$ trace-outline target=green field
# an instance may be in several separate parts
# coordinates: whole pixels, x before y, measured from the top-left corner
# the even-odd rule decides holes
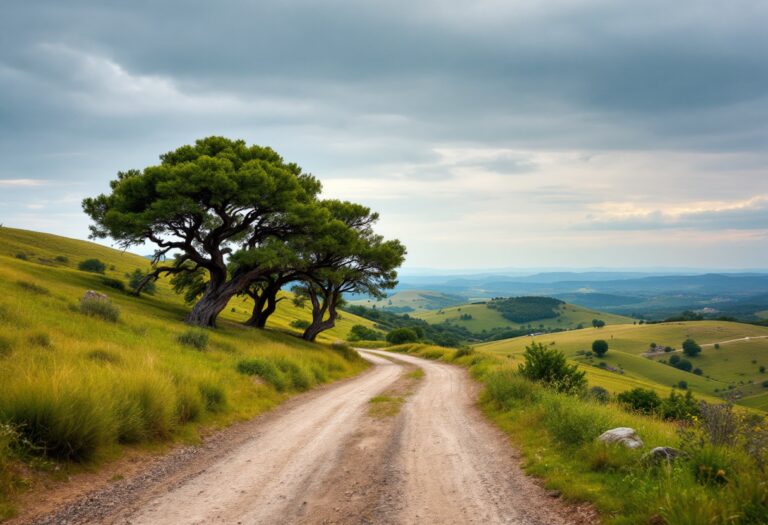
[[[628,317],[594,311],[580,306],[569,304],[562,305],[558,310],[558,317],[533,321],[529,323],[515,323],[504,318],[498,310],[490,308],[485,304],[465,304],[433,311],[420,312],[412,315],[433,324],[448,322],[465,328],[476,333],[498,329],[521,329],[530,326],[532,330],[542,329],[576,329],[579,325],[590,326],[593,319],[602,319],[608,324],[615,324],[632,323],[632,319]],[[471,316],[471,319],[461,318],[467,315]]]
[[[361,306],[388,309],[402,313],[417,312],[435,310],[464,303],[468,300],[464,297],[425,290],[409,290],[398,292],[384,299],[379,300],[373,299],[363,299],[351,300],[350,304]]]
[[[686,381],[690,389],[696,393],[712,396],[732,395],[737,403],[755,408],[768,409],[768,389],[762,387],[762,382],[768,379],[768,374],[759,373],[759,365],[768,366],[768,339],[755,339],[748,341],[729,341],[743,338],[768,336],[768,328],[740,323],[713,321],[632,325],[614,325],[599,329],[592,328],[530,337],[521,337],[477,345],[478,349],[519,359],[520,355],[533,340],[554,345],[569,357],[583,364],[589,375],[590,382],[616,392],[629,389],[639,385],[653,388],[663,394],[680,381]],[[703,376],[698,376],[658,362],[669,358],[669,354],[662,354],[651,357],[644,356],[651,343],[679,348],[682,342],[689,336],[705,347],[700,355],[690,359],[694,367],[703,369]],[[594,339],[605,339],[609,344],[611,350],[602,358],[586,357],[578,353],[590,350]],[[618,370],[611,371],[595,367],[601,361]],[[720,343],[720,348],[715,350],[714,343]]]
[[[127,282],[126,273],[150,268],[145,258],[87,242],[0,227],[0,385],[0,432],[5,422],[14,425],[25,448],[21,458],[42,453],[67,465],[70,460],[89,463],[118,456],[122,445],[195,438],[199,425],[215,426],[250,417],[271,408],[293,393],[359,372],[366,366],[361,360],[325,344],[308,343],[286,332],[299,333],[289,322],[310,317],[309,309],[297,309],[289,300],[281,301],[278,312],[270,319],[269,330],[250,329],[238,323],[248,317],[249,305],[239,298],[232,301],[215,330],[192,329],[181,321],[189,308],[164,280],[158,282],[156,294],[135,298],[105,284],[105,277]],[[87,289],[107,294],[120,313],[116,323],[80,312],[80,300]],[[4,502],[12,485],[3,475],[10,460],[9,443],[0,440],[0,519],[11,512]],[[369,321],[344,313],[337,327],[321,336],[325,343],[344,338],[353,324],[372,325]],[[78,262],[96,257],[108,266],[104,275],[77,270]],[[208,342],[196,348],[179,340],[184,335]],[[239,372],[244,362],[252,375]]]

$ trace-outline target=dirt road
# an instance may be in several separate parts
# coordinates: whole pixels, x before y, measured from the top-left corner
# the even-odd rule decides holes
[[[482,417],[475,405],[478,386],[468,378],[465,370],[445,364],[377,351],[360,351],[375,366],[360,377],[338,384],[274,412],[255,432],[228,448],[225,441],[210,458],[197,458],[186,472],[141,484],[112,498],[90,498],[101,507],[97,513],[81,503],[77,512],[66,514],[67,523],[174,524],[430,524],[481,524],[550,525],[587,522],[523,474],[506,439]],[[405,399],[398,415],[371,417],[369,400],[383,392]],[[415,366],[424,370],[423,379],[407,379]],[[48,519],[39,523],[59,522],[64,518]]]

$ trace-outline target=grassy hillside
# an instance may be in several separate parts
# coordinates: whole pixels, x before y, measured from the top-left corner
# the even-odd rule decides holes
[[[488,307],[487,304],[466,304],[433,311],[421,312],[412,315],[433,324],[447,322],[462,326],[473,332],[490,331],[496,329],[521,329],[530,325],[533,330],[540,328],[551,329],[574,329],[581,325],[590,326],[593,319],[602,319],[608,324],[616,324],[631,323],[632,319],[627,317],[595,311],[580,306],[569,304],[565,304],[558,309],[558,316],[553,318],[532,321],[528,323],[515,323],[503,317],[499,311]]]
[[[349,301],[353,304],[368,307],[374,307],[401,313],[405,313],[435,310],[465,303],[467,300],[465,297],[438,292],[425,290],[408,290],[396,293],[385,299],[380,300],[370,299],[360,299]]]
[[[615,392],[626,390],[640,384],[665,393],[680,381],[686,381],[692,391],[710,396],[735,395],[737,403],[764,409],[768,408],[768,389],[762,387],[762,382],[768,379],[768,375],[759,371],[760,366],[768,366],[768,339],[739,340],[745,337],[756,338],[768,336],[768,328],[739,323],[712,321],[636,325],[632,324],[606,326],[601,329],[586,329],[545,335],[535,338],[538,342],[552,343],[569,357],[586,365],[591,382]],[[682,341],[690,337],[703,346],[703,352],[697,357],[690,359],[694,367],[703,369],[702,377],[676,369],[658,361],[669,358],[670,354],[658,354],[651,357],[646,356],[651,342],[680,349]],[[514,357],[520,355],[534,338],[522,337],[478,345],[478,348],[488,352]],[[591,349],[594,339],[605,339],[609,344],[610,350],[603,358],[587,357],[580,354]],[[616,371],[596,368],[601,361]]]
[[[126,281],[126,273],[149,266],[147,259],[98,245],[40,233],[0,228],[0,385],[0,517],[11,512],[3,503],[21,470],[13,465],[41,455],[66,465],[76,462],[91,462],[116,455],[120,445],[158,441],[194,436],[198,425],[218,425],[253,416],[272,407],[293,392],[360,372],[366,365],[350,353],[325,345],[307,343],[282,331],[299,331],[289,325],[293,319],[309,319],[309,311],[296,309],[290,301],[283,301],[269,326],[278,330],[259,331],[234,323],[248,317],[247,305],[239,298],[233,301],[216,330],[195,330],[180,322],[188,308],[163,280],[158,283],[156,295],[134,298],[107,285],[105,278]],[[120,312],[116,322],[81,313],[79,301],[87,289],[105,293]],[[322,337],[326,341],[344,338],[352,324],[372,324],[345,313],[338,327]],[[96,257],[108,265],[104,275],[77,270],[79,261]]]

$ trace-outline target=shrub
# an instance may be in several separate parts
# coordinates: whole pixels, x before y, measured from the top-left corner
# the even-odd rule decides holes
[[[238,363],[236,368],[241,374],[258,376],[266,382],[272,385],[276,390],[281,392],[287,389],[290,385],[284,373],[278,368],[274,362],[263,358],[251,358],[253,359],[243,360]]]
[[[694,340],[689,338],[684,341],[682,345],[683,351],[686,355],[690,357],[694,357],[698,355],[702,351],[701,346]]]
[[[715,343],[714,346],[714,348],[719,350],[720,349],[720,345],[719,343]]]
[[[205,405],[206,410],[210,412],[221,412],[226,406],[226,394],[223,388],[219,385],[209,382],[201,382],[199,385],[199,390]]]
[[[527,347],[523,356],[525,360],[524,364],[519,365],[519,372],[525,377],[534,381],[540,381],[560,392],[573,393],[586,387],[585,372],[578,370],[578,366],[567,364],[565,356],[558,350],[539,343],[535,343]]]
[[[12,353],[13,349],[12,344],[10,340],[0,335],[0,358],[8,356]]]
[[[20,280],[16,282],[16,283],[20,288],[29,293],[40,295],[50,295],[50,291],[46,288],[35,283]]]
[[[347,340],[352,341],[376,341],[383,340],[385,336],[382,332],[369,328],[363,325],[357,324],[352,327],[348,335]]]
[[[28,260],[28,256],[26,254],[22,253],[16,253],[15,256],[15,258],[26,261]]]
[[[599,357],[603,357],[607,352],[609,348],[608,343],[604,340],[595,340],[592,344],[592,351]]]
[[[610,399],[610,395],[608,391],[604,388],[600,386],[594,386],[589,389],[589,397],[590,397],[600,403],[607,403]]]
[[[701,376],[702,374],[703,376],[703,370],[700,368],[696,368],[693,370],[693,374]]]
[[[415,331],[409,328],[397,328],[392,330],[388,333],[386,337],[386,341],[394,345],[416,342],[420,339],[419,338]]]
[[[98,349],[90,351],[85,354],[86,358],[92,361],[104,363],[116,364],[122,361],[121,357],[105,350]]]
[[[466,346],[465,346],[456,350],[456,351],[453,356],[453,360],[463,357],[471,355],[475,353],[475,351],[472,347]]]
[[[51,348],[52,344],[50,337],[47,333],[42,332],[38,332],[29,336],[28,340],[31,345],[46,348]]]
[[[114,278],[105,277],[101,279],[102,283],[106,286],[117,290],[123,292],[125,291],[125,284],[122,280]]]
[[[766,380],[762,382],[762,387],[767,388],[768,388],[768,380]],[[2,345],[0,342],[0,355],[2,355],[2,349],[1,351]]]
[[[690,390],[684,395],[678,394],[673,391],[670,392],[670,396],[662,401],[658,411],[662,418],[670,420],[687,421],[700,414],[699,405],[693,397]]]
[[[661,406],[661,400],[654,390],[637,388],[620,393],[617,397],[619,402],[634,410],[648,414],[655,412]]]
[[[119,308],[107,300],[94,298],[81,298],[79,311],[87,316],[98,317],[111,322],[117,322],[119,318],[120,312]]]
[[[766,372],[766,367],[761,365],[759,368],[759,371],[761,374]]]
[[[687,381],[683,380],[680,380],[678,383],[677,387],[683,390],[687,390],[688,386],[688,385]]]
[[[59,255],[54,258],[54,260],[57,262],[63,264],[67,264],[69,263],[69,259],[67,256]]]
[[[88,272],[104,274],[106,270],[106,264],[96,258],[92,258],[83,261],[78,264],[78,269]]]
[[[199,387],[195,389],[194,385],[188,382],[184,382],[176,385],[177,394],[175,411],[175,415],[179,423],[186,423],[196,421],[200,418],[205,407],[201,398],[202,394]]]
[[[290,326],[291,326],[298,329],[305,329],[309,327],[311,325],[310,321],[305,320],[301,319],[297,319],[290,322]]]
[[[207,348],[209,341],[209,335],[201,330],[191,329],[177,336],[177,340],[180,344],[194,348],[201,351]]]
[[[544,417],[545,424],[553,438],[565,445],[578,446],[593,441],[609,427],[610,422],[603,411],[595,410],[594,405],[572,396],[557,396],[551,394],[543,399]]]

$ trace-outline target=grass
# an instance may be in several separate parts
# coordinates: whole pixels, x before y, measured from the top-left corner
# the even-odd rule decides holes
[[[575,329],[580,323],[584,326],[590,326],[593,319],[602,319],[608,324],[618,324],[631,323],[632,319],[628,317],[594,311],[583,307],[571,304],[566,304],[560,307],[558,317],[533,321],[529,323],[515,323],[504,318],[498,310],[491,309],[485,304],[465,304],[436,310],[418,312],[412,315],[433,324],[448,322],[455,325],[464,327],[472,332],[479,333],[501,328],[508,329],[521,329],[530,325],[534,331],[542,327],[546,329]],[[462,319],[461,316],[471,315],[471,319]]]
[[[398,414],[405,400],[403,397],[395,396],[378,395],[369,400],[369,408],[368,412],[369,416],[377,418],[393,417]]]
[[[290,301],[281,301],[279,314],[266,331],[247,328],[237,323],[247,317],[244,303],[237,298],[227,310],[217,330],[192,330],[181,322],[188,308],[164,280],[158,282],[156,295],[137,298],[115,291],[104,278],[120,279],[137,269],[146,271],[149,265],[144,258],[90,243],[44,234],[0,227],[0,385],[0,426],[14,429],[10,446],[0,438],[0,517],[12,514],[12,496],[23,483],[44,485],[46,474],[33,468],[41,457],[66,470],[90,467],[119,456],[121,447],[194,439],[201,427],[216,427],[252,417],[277,405],[292,393],[355,374],[367,366],[352,350],[326,344],[344,337],[352,325],[366,322],[345,313],[341,326],[322,337],[323,344],[310,344],[284,332],[297,333],[288,325],[292,319],[308,317],[309,311],[295,308]],[[272,364],[284,378],[284,387],[239,372],[239,363],[257,360]],[[105,264],[105,275],[77,270],[78,262],[97,258]],[[110,300],[84,307],[80,300],[87,289],[107,294]],[[15,257],[16,253],[25,253],[25,259]]]
[[[768,389],[762,388],[762,381],[768,379],[768,375],[759,371],[761,365],[768,366],[768,339],[758,338],[768,335],[768,328],[740,323],[717,321],[701,321],[644,325],[626,324],[549,334],[536,337],[522,337],[475,345],[477,350],[504,356],[512,362],[518,361],[525,348],[532,340],[554,345],[570,358],[584,365],[591,383],[601,386],[612,392],[618,392],[638,386],[654,389],[663,395],[680,381],[686,381],[690,389],[699,396],[710,399],[725,395],[733,396],[736,403],[764,410],[768,408]],[[702,354],[690,359],[694,367],[701,368],[705,374],[699,376],[673,368],[659,361],[673,355],[664,353],[650,357],[642,355],[650,350],[650,343],[680,348],[682,341],[690,336],[703,346]],[[604,339],[609,343],[610,351],[602,358],[584,356],[595,339]],[[615,371],[597,368],[601,361]],[[748,341],[734,341],[745,337],[754,338]],[[714,343],[720,343],[716,349]]]
[[[743,445],[750,442],[747,433],[738,433],[736,445],[697,445],[699,423],[687,427],[695,439],[687,439],[680,433],[678,424],[654,417],[628,412],[614,401],[600,402],[588,396],[570,396],[556,392],[524,378],[517,373],[517,366],[504,356],[479,350],[475,354],[456,358],[454,353],[444,352],[442,359],[468,367],[471,374],[485,386],[480,405],[488,416],[509,435],[522,452],[525,470],[530,474],[542,478],[547,488],[559,491],[566,500],[591,502],[599,512],[602,522],[611,525],[659,524],[672,525],[751,525],[764,524],[768,511],[768,484],[764,472],[754,459],[758,454],[748,455]],[[604,431],[616,427],[634,427],[646,445],[637,450],[601,443],[595,439]],[[684,449],[689,455],[670,464],[650,462],[644,455],[655,446],[670,446]],[[403,345],[389,349],[421,356],[440,350],[424,345]],[[762,419],[763,439],[768,435],[768,425]],[[768,461],[768,452],[763,448],[761,458]]]

